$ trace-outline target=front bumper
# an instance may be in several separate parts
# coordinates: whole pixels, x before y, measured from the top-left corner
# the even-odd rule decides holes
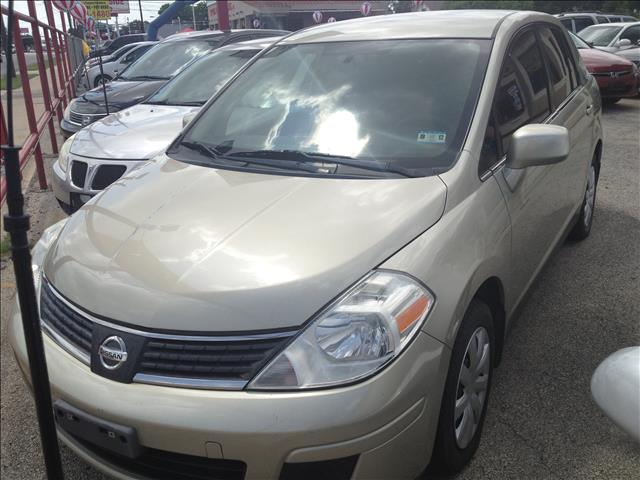
[[[68,213],[73,213],[91,198],[100,192],[103,188],[94,188],[102,167],[108,167],[113,166],[119,168],[124,167],[118,179],[129,172],[134,168],[142,164],[146,160],[94,159],[70,154],[68,168],[66,172],[61,169],[58,161],[54,162],[53,168],[52,183],[53,191],[56,198],[64,210]],[[73,180],[71,173],[73,166],[73,162],[83,162],[87,164],[86,173],[83,179],[82,186],[76,185]]]
[[[245,480],[279,478],[285,464],[323,461],[358,456],[351,479],[415,478],[428,464],[433,445],[450,352],[442,343],[421,332],[403,354],[379,374],[364,382],[346,387],[304,392],[263,392],[196,390],[114,382],[91,372],[89,368],[72,357],[44,334],[44,341],[53,396],[97,417],[134,428],[143,447],[193,456],[238,460],[247,464]],[[61,439],[89,463],[106,473],[120,479],[139,479],[148,477],[133,474],[120,466],[106,461],[61,431]],[[8,327],[9,338],[21,370],[28,373],[26,350],[17,304]]]
[[[83,126],[71,122],[63,118],[60,123],[60,129],[64,139],[67,139],[77,132],[83,128]]]
[[[638,80],[636,74],[629,74],[621,77],[613,78],[602,76],[597,76],[596,79],[600,90],[601,98],[608,98],[629,97],[637,95],[638,91]]]

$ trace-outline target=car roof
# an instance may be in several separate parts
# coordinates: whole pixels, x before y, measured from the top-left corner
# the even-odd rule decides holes
[[[586,12],[568,12],[556,14],[553,16],[560,17],[565,17],[584,16],[588,16],[595,15],[604,16],[606,17],[608,15],[598,12],[588,12],[584,11]]]
[[[216,50],[217,51],[234,50],[232,51],[243,50],[263,50],[282,38],[281,34],[280,36],[276,36],[256,39],[240,42],[235,43],[227,45]]]
[[[273,33],[273,35],[281,35],[289,32],[281,30],[257,29],[233,29],[226,32],[218,30],[210,30],[198,31],[182,32],[171,35],[162,41],[164,42],[173,41],[186,41],[194,39],[207,38],[225,37],[229,38],[237,34],[242,34],[261,33],[259,34]]]
[[[586,28],[597,27],[609,27],[613,26],[622,27],[628,27],[638,25],[640,25],[640,22],[612,22],[608,23],[595,24]]]
[[[506,10],[444,10],[436,11],[417,12],[367,17],[324,24],[299,31],[283,39],[282,44],[308,43],[342,41],[417,38],[492,38],[497,28],[504,18],[515,13],[534,13],[532,12],[518,12]]]

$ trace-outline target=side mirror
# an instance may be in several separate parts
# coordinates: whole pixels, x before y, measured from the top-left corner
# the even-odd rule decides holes
[[[196,111],[194,112],[190,112],[184,115],[182,121],[182,126],[183,128],[187,125],[194,119],[198,112]]]
[[[631,40],[627,39],[620,39],[622,40],[618,40],[615,45],[616,47],[621,48],[630,47],[632,44]]]
[[[566,127],[556,125],[538,124],[530,124],[522,127],[513,134],[507,154],[506,165],[512,169],[523,169],[528,167],[554,164],[564,160],[569,155],[570,147],[569,133]]]

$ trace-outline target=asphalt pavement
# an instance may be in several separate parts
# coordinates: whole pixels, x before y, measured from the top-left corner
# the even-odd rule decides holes
[[[599,411],[590,397],[589,382],[594,369],[607,355],[623,347],[640,344],[640,99],[629,99],[607,108],[604,113],[605,145],[593,228],[590,238],[580,243],[567,243],[553,255],[533,289],[507,340],[501,366],[496,370],[483,437],[478,453],[468,468],[455,478],[460,480],[493,479],[606,479],[611,480],[637,478],[640,471],[640,448]],[[21,379],[5,335],[14,282],[10,263],[6,258],[2,260],[1,471],[2,480],[44,478],[36,420],[31,398]],[[51,192],[39,192],[34,183],[28,198],[29,208],[33,216],[35,236],[61,216]],[[107,480],[64,447],[63,460],[67,479]]]

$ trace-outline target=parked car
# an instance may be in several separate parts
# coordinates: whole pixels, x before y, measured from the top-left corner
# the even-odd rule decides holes
[[[607,14],[606,16],[609,20],[609,21],[613,23],[616,22],[638,22],[638,19],[632,16],[628,15],[611,15]]]
[[[89,85],[96,87],[100,86],[103,82],[107,83],[114,79],[120,73],[126,68],[140,58],[152,47],[158,42],[139,42],[132,45],[128,52],[118,58],[114,58],[102,63],[102,70],[98,62],[87,69],[86,74]]]
[[[214,31],[202,31],[177,34],[167,38],[133,64],[115,80],[109,83],[106,89],[109,113],[113,113],[129,107],[144,100],[158,89],[196,58],[216,48],[242,41],[281,35],[289,32],[263,29],[245,29],[228,32]],[[106,116],[107,112],[102,88],[96,88],[80,96],[69,103],[60,126],[63,134],[67,138],[84,127]]]
[[[200,58],[162,87],[144,102],[108,116],[79,131],[65,142],[57,161],[53,165],[53,188],[55,196],[65,212],[71,214],[93,196],[145,161],[162,152],[178,134],[189,117],[194,116],[212,95],[245,63],[262,49],[268,47],[279,36],[233,44],[216,50]]]
[[[581,32],[579,36],[585,41],[595,48],[612,53],[616,53],[623,50],[640,46],[640,21],[633,23],[614,23],[607,25],[599,25],[589,27]]]
[[[119,180],[45,235],[32,254],[59,438],[100,470],[124,478],[180,478],[186,470],[199,478],[281,479],[285,478],[414,479],[432,459],[443,472],[458,472],[473,456],[479,443],[494,374],[508,327],[539,271],[566,234],[579,241],[591,231],[602,148],[601,111],[597,87],[559,21],[543,12],[458,10],[376,16],[325,24],[293,33],[253,58],[193,119],[165,152]],[[6,331],[23,373],[29,372],[18,304]]]
[[[137,45],[142,42],[135,42],[126,45],[120,48],[111,54],[101,57],[103,63],[107,63],[118,59]],[[87,68],[98,64],[100,57],[93,57],[87,59]]]
[[[566,28],[573,33],[577,33],[590,26],[605,23],[605,24],[611,22],[606,15],[600,13],[582,12],[575,12],[573,13],[562,13],[555,15]]]
[[[129,34],[127,35],[122,35],[112,40],[107,41],[104,45],[91,51],[89,55],[90,59],[101,55],[104,56],[111,54],[123,46],[131,43],[147,41],[146,34]]]
[[[631,62],[619,56],[590,47],[586,42],[576,35],[570,33],[570,37],[577,48],[580,55],[589,73],[594,76],[598,84],[603,101],[610,104],[615,103],[623,97],[628,97],[637,95],[638,91],[638,68]]]
[[[594,401],[602,411],[637,442],[640,442],[640,346],[622,348],[604,359],[596,369],[591,379],[591,390]]]

